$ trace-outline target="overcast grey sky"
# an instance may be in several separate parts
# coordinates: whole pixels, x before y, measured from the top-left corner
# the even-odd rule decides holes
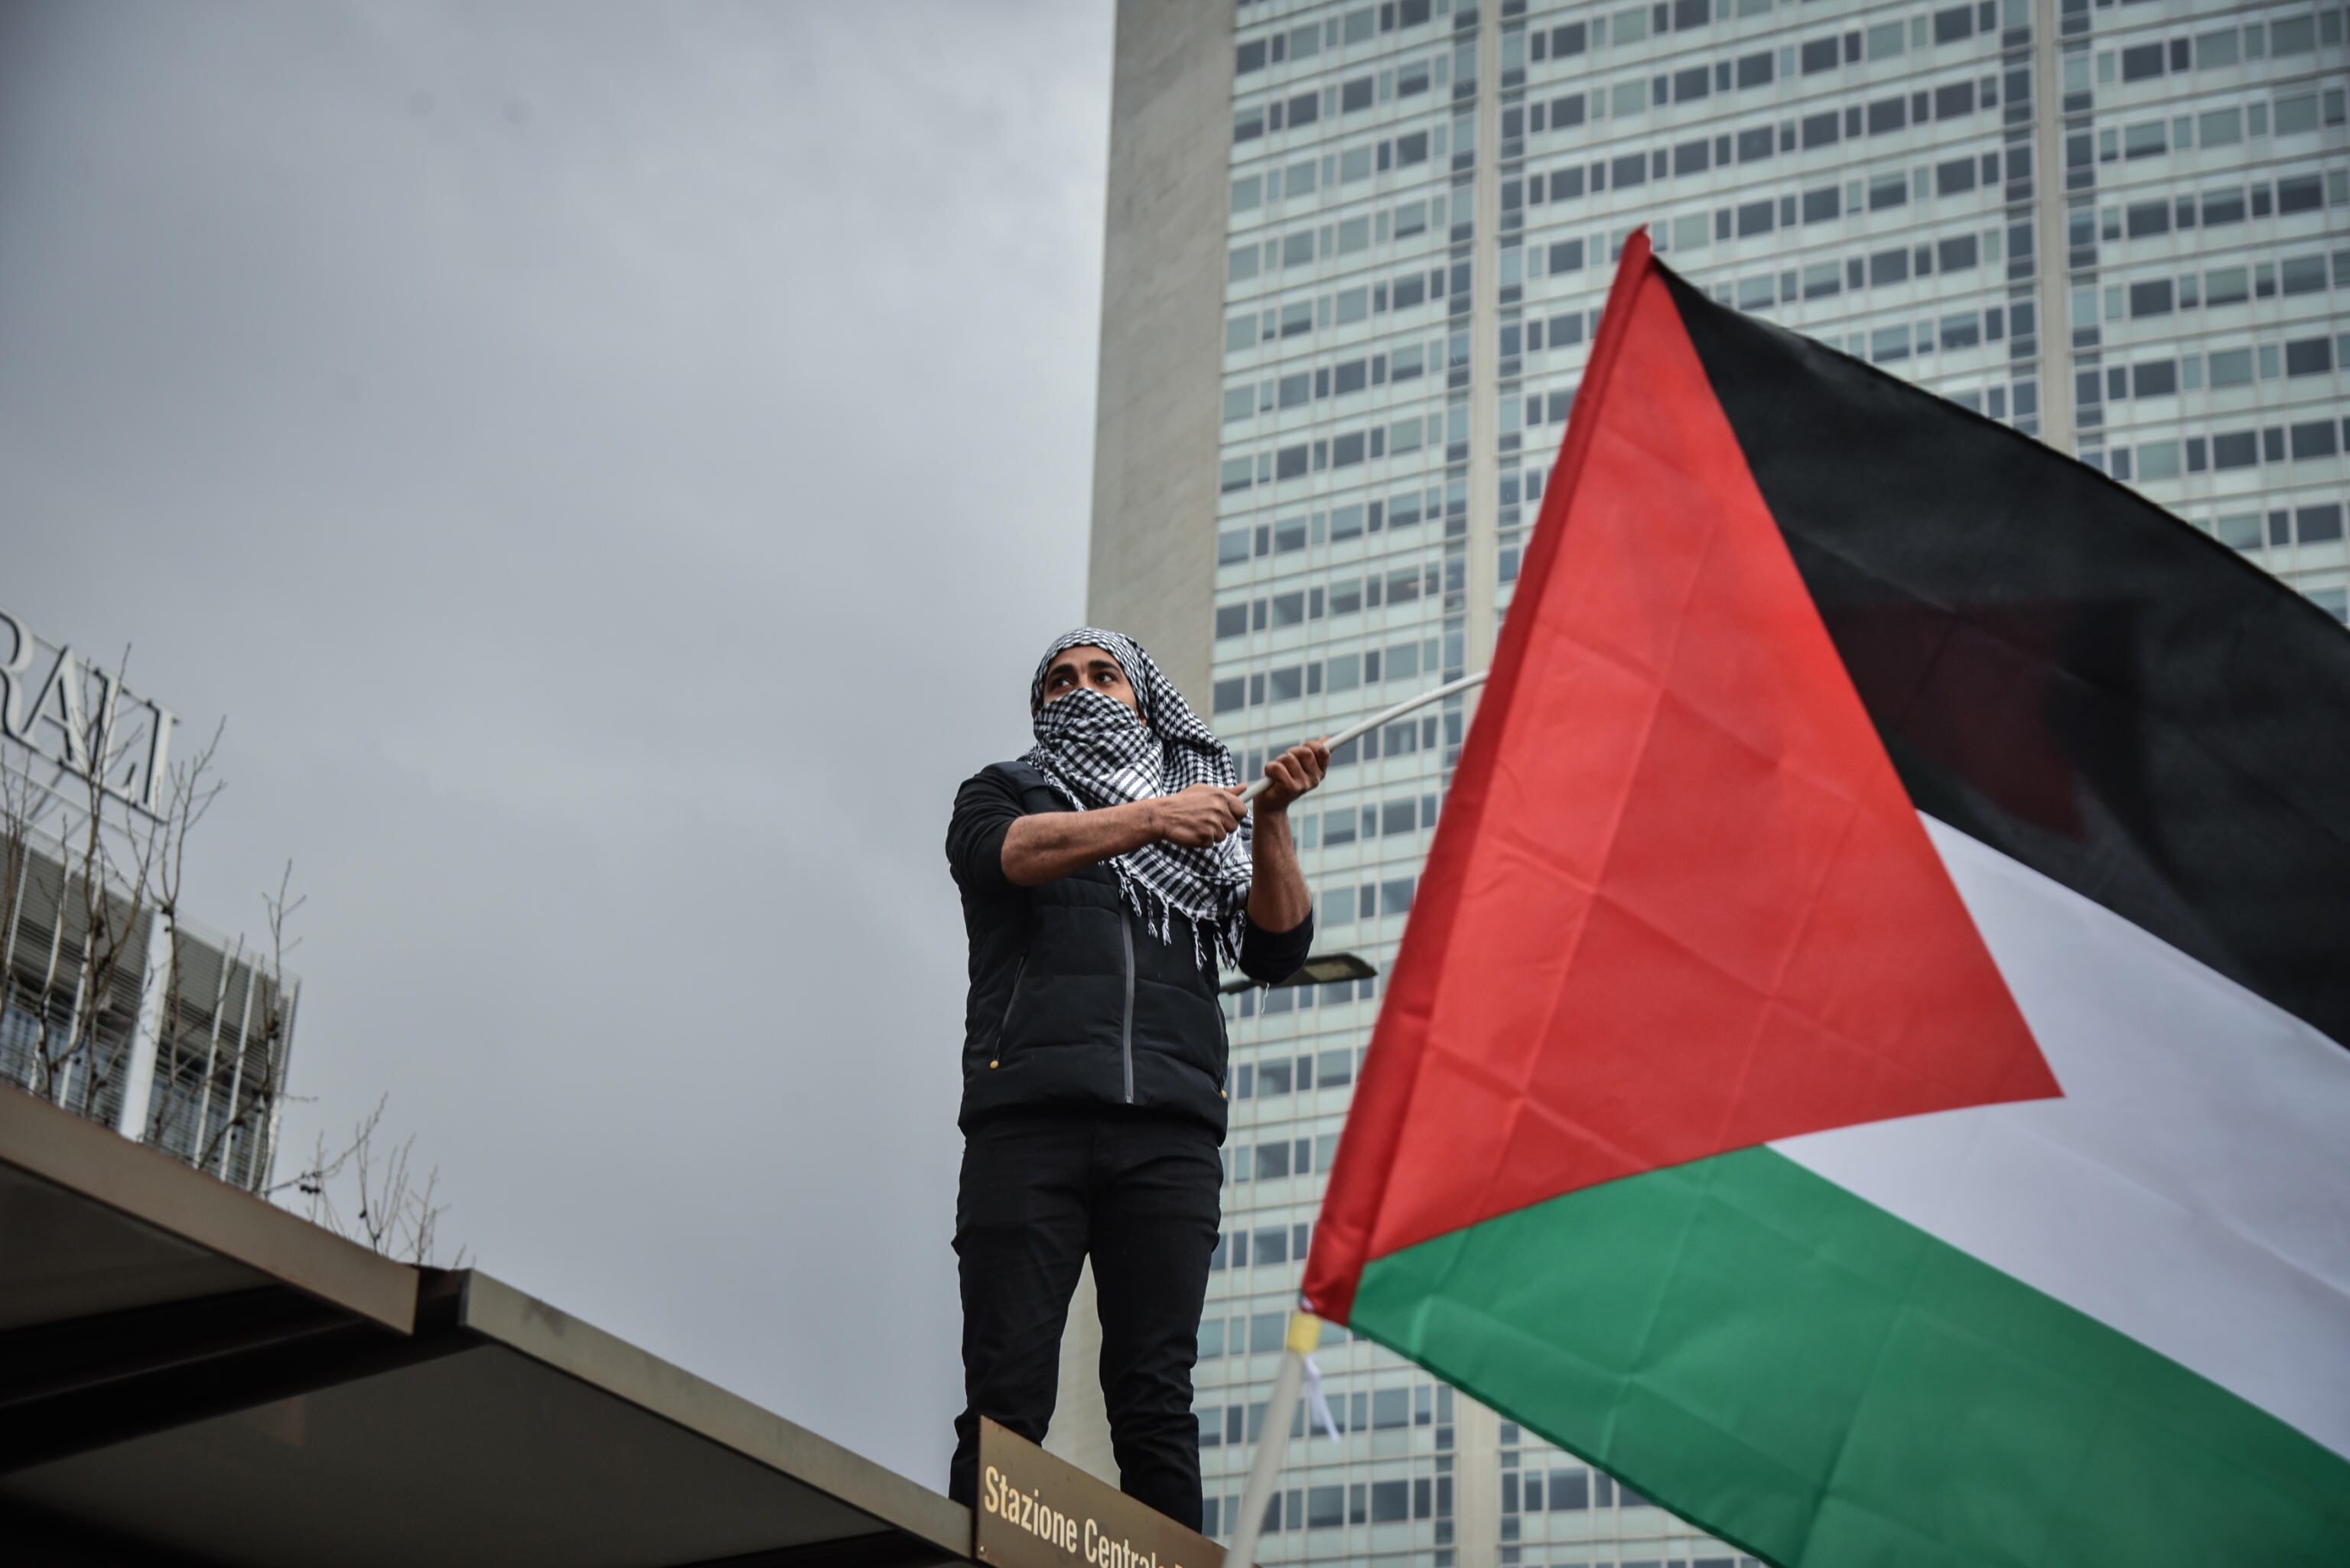
[[[940,845],[954,783],[1024,743],[1026,670],[1050,634],[1081,618],[1111,44],[1107,4],[154,4],[0,6],[0,602],[48,638],[108,656],[133,643],[133,682],[205,728],[225,714],[224,795],[196,846],[192,912],[213,926],[255,931],[281,861],[296,861],[305,981],[286,1154],[390,1093],[387,1120],[442,1169],[450,1231],[490,1272],[935,1485],[960,1382],[951,1237],[963,944]]]

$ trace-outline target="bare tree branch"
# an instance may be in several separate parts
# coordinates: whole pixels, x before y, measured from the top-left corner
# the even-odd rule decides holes
[[[237,938],[224,950],[188,932],[183,902],[190,841],[224,787],[213,771],[226,722],[217,723],[203,746],[172,763],[158,786],[118,722],[131,658],[129,648],[112,673],[82,663],[63,678],[84,681],[63,704],[73,720],[63,757],[45,756],[9,736],[0,738],[0,1079],[27,1079],[36,1093],[88,1116],[108,1113],[151,1027],[154,1075],[143,1117],[143,1138],[213,1173],[250,1187],[265,1172],[285,1101],[288,1044],[300,992],[285,966],[301,940],[293,925],[308,900],[295,888],[292,861],[263,899],[268,936],[265,952]],[[338,1149],[321,1135],[305,1168],[265,1189],[264,1197],[307,1201],[309,1218],[383,1254],[434,1263],[447,1211],[437,1168],[419,1171],[413,1136],[392,1143],[382,1129],[386,1103],[381,1097]]]
[[[175,1106],[186,1064],[182,1051],[187,1023],[182,906],[187,846],[192,828],[205,817],[224,784],[211,775],[226,723],[221,720],[202,749],[171,767],[158,879],[158,912],[169,944],[168,976],[157,1045],[156,1080],[166,1091],[150,1099],[146,1141],[160,1143]]]
[[[231,1138],[240,1132],[260,1137],[276,1107],[286,1040],[290,1029],[290,1003],[285,980],[284,957],[299,940],[288,940],[287,921],[307,900],[291,894],[292,861],[286,862],[277,893],[262,895],[272,945],[265,972],[256,977],[263,1010],[258,1027],[241,1030],[239,1060],[233,1071],[226,1113],[217,1127],[207,1128],[207,1137],[196,1160],[199,1168],[216,1170],[225,1163]],[[257,1075],[246,1072],[248,1064],[258,1066]]]
[[[330,1155],[323,1134],[318,1137],[311,1163],[300,1173],[270,1188],[265,1197],[290,1191],[307,1199],[307,1218],[382,1255],[425,1266],[436,1266],[442,1220],[450,1206],[438,1200],[438,1167],[426,1172],[420,1183],[412,1175],[414,1135],[381,1150],[377,1145],[389,1096],[381,1096],[367,1116],[355,1124],[350,1138]],[[447,1267],[463,1267],[465,1251],[461,1247]]]

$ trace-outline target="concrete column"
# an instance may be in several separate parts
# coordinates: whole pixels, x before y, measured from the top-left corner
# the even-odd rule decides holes
[[[1498,4],[1481,7],[1478,60],[1479,78],[1471,358],[1471,441],[1470,461],[1464,670],[1488,669],[1498,633],[1499,358],[1501,220],[1500,191],[1502,78],[1502,26]],[[1493,1412],[1463,1396],[1455,1395],[1453,1508],[1456,1568],[1496,1568],[1500,1561],[1499,1421]],[[1466,701],[1472,719],[1479,692],[1472,691]]]
[[[1120,0],[1116,21],[1087,618],[1137,637],[1196,708],[1209,711],[1221,425],[1221,394],[1234,13],[1230,4],[1176,4],[1164,0]]]
[[[1498,5],[1487,5],[1481,15],[1479,38],[1478,156],[1474,191],[1475,245],[1472,280],[1471,409],[1464,670],[1488,668],[1497,634],[1498,401],[1501,90],[1501,30]],[[1465,701],[1472,717],[1479,693],[1473,690]]]
[[[1483,670],[1492,665],[1492,646],[1503,626],[1493,604],[1499,596],[1499,516],[1502,507],[1502,6],[1486,4],[1478,18],[1476,136],[1476,271],[1471,281],[1471,339],[1469,343],[1469,610],[1463,670]],[[1455,1394],[1452,1408],[1452,1556],[1458,1568],[1496,1568],[1502,1558],[1502,1421],[1464,1394]],[[1465,706],[1475,718],[1478,691],[1471,691]]]
[[[2043,442],[2069,457],[2075,450],[2075,425],[2073,359],[2067,296],[2061,41],[2059,0],[2033,0],[2032,53],[2033,94],[2034,254],[2040,352],[2040,435]]]
[[[1043,1447],[1115,1488],[1118,1483],[1118,1476],[1098,1374],[1101,1336],[1095,1283],[1088,1261],[1080,1275],[1062,1342],[1055,1411]]]
[[[1230,5],[1118,0],[1115,36],[1087,620],[1136,636],[1198,711],[1210,711],[1231,126],[1234,11]],[[1101,1336],[1090,1266],[1081,1278],[1065,1332],[1055,1416],[1045,1447],[1115,1486],[1117,1476],[1097,1372]]]
[[[149,913],[140,1003],[128,1049],[127,1075],[116,1130],[133,1140],[144,1141],[164,1011],[172,984],[172,944],[171,921],[158,911]]]
[[[1457,1568],[1495,1568],[1499,1562],[1501,1507],[1500,1490],[1499,1418],[1493,1411],[1462,1396],[1456,1396],[1454,1504]]]

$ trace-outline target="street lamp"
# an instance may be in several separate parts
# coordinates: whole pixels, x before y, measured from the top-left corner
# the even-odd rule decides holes
[[[1378,973],[1376,966],[1354,952],[1340,952],[1311,955],[1298,971],[1284,979],[1263,985],[1263,990],[1337,982],[1370,977]],[[1222,994],[1233,994],[1260,987],[1260,982],[1243,977],[1222,985]]]

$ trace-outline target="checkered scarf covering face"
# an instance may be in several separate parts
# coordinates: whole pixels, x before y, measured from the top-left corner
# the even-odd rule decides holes
[[[1212,734],[1139,643],[1112,631],[1080,627],[1056,639],[1038,663],[1030,691],[1035,746],[1021,759],[1038,769],[1077,809],[1110,806],[1171,794],[1201,783],[1231,787],[1237,784],[1237,768],[1230,750]],[[1164,940],[1170,940],[1170,911],[1180,911],[1194,922],[1195,959],[1209,969],[1204,940],[1209,932],[1223,962],[1236,966],[1253,874],[1250,843],[1253,822],[1244,816],[1237,831],[1214,846],[1196,848],[1157,840],[1109,860],[1128,907]],[[1044,701],[1045,679],[1057,655],[1076,646],[1099,647],[1116,658],[1139,699],[1140,714],[1098,691],[1083,686],[1047,704]]]

